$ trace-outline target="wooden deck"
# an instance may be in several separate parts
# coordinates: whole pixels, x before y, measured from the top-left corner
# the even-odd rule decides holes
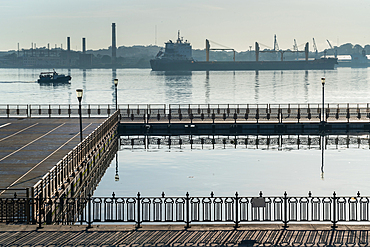
[[[101,225],[88,229],[84,226],[51,225],[38,229],[34,226],[6,225],[0,225],[0,246],[368,246],[370,241],[369,236],[370,226],[356,225],[342,225],[333,231],[329,225],[320,225],[308,224],[292,225],[287,229],[282,229],[281,225],[262,224],[243,225],[235,231],[231,226],[223,225],[211,225],[193,226],[187,230],[178,225],[156,226],[158,225],[146,226],[136,230],[133,226],[115,225]]]
[[[13,189],[21,189],[32,186],[75,146],[79,143],[80,138],[79,133],[79,118],[9,118],[7,119],[0,119],[0,189],[12,188]],[[83,129],[84,137],[89,134],[103,122],[106,118],[83,118]],[[4,194],[1,189],[0,193]]]

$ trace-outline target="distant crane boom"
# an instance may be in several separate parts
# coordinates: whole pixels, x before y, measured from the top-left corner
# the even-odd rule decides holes
[[[293,48],[294,51],[298,51],[298,47],[296,41],[296,39],[294,39],[294,43]]]
[[[319,52],[318,51],[315,40],[313,37],[313,47],[315,52]]]
[[[333,48],[330,42],[328,41],[330,40],[326,40],[332,50]]]
[[[318,51],[315,40],[313,37],[313,46],[315,54],[315,59],[317,59],[318,55]]]

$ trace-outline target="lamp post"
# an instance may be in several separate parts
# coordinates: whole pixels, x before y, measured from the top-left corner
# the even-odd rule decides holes
[[[116,106],[116,110],[118,110],[117,94],[117,91],[118,79],[114,79],[115,91],[115,96]]]
[[[76,92],[79,103],[79,110],[80,126],[80,141],[81,143],[83,139],[82,128],[82,118],[81,103],[82,98],[83,94],[83,90],[81,89],[76,89]]]
[[[321,77],[322,87],[322,122],[325,122],[324,103],[324,91],[325,81],[325,77],[323,77],[322,79]]]

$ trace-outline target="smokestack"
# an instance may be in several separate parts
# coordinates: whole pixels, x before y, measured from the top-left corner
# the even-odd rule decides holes
[[[67,37],[67,63],[69,67],[71,65],[70,52],[70,37]]]
[[[70,50],[70,37],[67,37],[67,49],[69,53]]]
[[[116,24],[114,23],[112,23],[112,64],[115,64],[116,60]]]
[[[86,52],[86,39],[84,38],[82,38],[82,51],[84,55]]]

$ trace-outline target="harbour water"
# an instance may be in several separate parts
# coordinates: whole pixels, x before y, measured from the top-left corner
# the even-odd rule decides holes
[[[369,145],[358,148],[329,148],[325,152],[325,166],[323,179],[321,172],[321,152],[319,148],[294,150],[287,148],[282,150],[246,148],[241,146],[225,148],[221,145],[215,148],[191,149],[185,145],[181,149],[164,147],[151,149],[125,147],[117,153],[118,162],[114,159],[94,194],[98,196],[108,196],[113,192],[121,196],[134,196],[139,191],[145,196],[159,196],[163,191],[170,196],[180,196],[188,192],[194,196],[207,196],[212,190],[216,195],[231,196],[237,191],[241,194],[255,196],[261,191],[268,195],[282,195],[286,190],[289,195],[307,195],[309,190],[315,195],[331,195],[335,189],[338,195],[354,195],[359,191],[366,195],[370,194],[368,179],[370,172],[368,165],[369,155]],[[368,103],[370,98],[370,85],[369,68],[339,68],[331,71],[283,71],[193,72],[189,74],[169,74],[152,72],[147,69],[131,69],[57,70],[57,72],[72,75],[71,85],[41,85],[35,82],[41,70],[31,69],[0,69],[0,89],[2,93],[0,104],[78,104],[75,89],[80,88],[84,89],[83,104],[115,103],[113,78],[118,78],[118,104],[130,103],[193,104],[211,104],[300,103],[321,103],[321,77],[326,77],[325,94],[325,103]],[[119,181],[113,179],[118,169]]]
[[[59,85],[39,84],[35,82],[42,70],[36,69],[0,69],[0,84],[2,95],[0,99],[0,104],[73,104],[78,103],[75,93],[75,89],[80,88],[84,89],[83,104],[100,103],[114,103],[114,78],[119,78],[118,91],[118,103],[165,103],[169,104],[184,103],[242,104],[249,103],[321,103],[321,77],[326,77],[325,94],[325,101],[332,103],[364,103],[369,101],[370,95],[370,73],[368,68],[353,69],[349,68],[339,68],[331,71],[238,71],[234,72],[230,71],[194,72],[184,74],[167,74],[160,72],[152,72],[148,69],[97,69],[89,70],[73,69],[69,70],[63,69],[57,70],[58,73],[68,74],[72,76],[71,84]]]

